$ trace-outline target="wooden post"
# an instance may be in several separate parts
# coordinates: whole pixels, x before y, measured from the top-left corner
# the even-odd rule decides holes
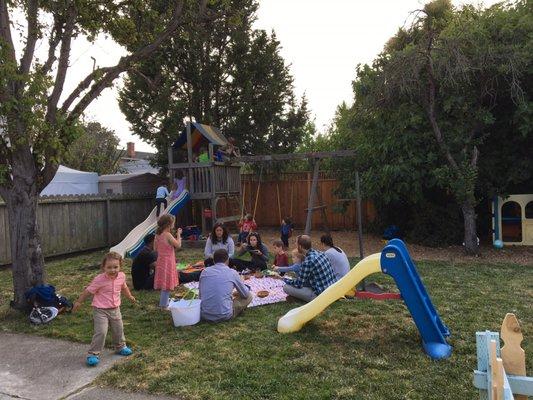
[[[289,216],[291,217],[293,223],[294,223],[293,208],[293,196],[295,183],[291,179],[291,191],[290,208],[290,212]]]
[[[281,212],[280,201],[279,184],[279,182],[276,183],[277,194],[277,198],[278,210],[280,224],[281,226],[282,220]]]
[[[112,246],[111,238],[112,232],[111,209],[110,200],[108,197],[106,200],[106,208],[107,236],[107,242],[108,246]]]
[[[259,178],[255,201],[253,212],[253,219],[255,219],[255,217],[257,209],[257,205],[260,191],[262,174],[263,170],[263,166],[261,163]]]
[[[361,200],[359,175],[356,170],[356,210],[358,230],[358,235],[359,249],[360,259],[362,260],[364,257],[363,240],[362,223]],[[364,278],[357,286],[355,290],[362,291],[366,291],[366,282]]]
[[[193,162],[192,144],[191,141],[192,141],[191,134],[191,121],[189,120],[186,125],[186,132],[188,160],[189,165],[188,172],[189,185],[191,194],[192,196],[195,192],[195,183],[193,177],[193,171],[191,167]]]
[[[521,344],[523,337],[519,323],[515,315],[511,313],[507,313],[502,324],[501,331],[501,337],[504,341],[504,345],[501,349],[501,354],[504,368],[506,373],[518,376],[526,376],[525,351],[521,348]],[[515,400],[527,400],[527,396],[523,395],[516,395]]]
[[[304,234],[309,235],[312,227],[312,216],[315,199],[317,188],[320,160],[316,159],[314,161],[313,178],[311,188],[309,195],[308,204],[308,209]]]
[[[170,167],[171,164],[173,164],[173,149],[171,145],[167,150],[168,157],[169,171],[169,176],[170,184],[169,188],[172,188],[172,186],[174,182],[174,172]]]
[[[318,201],[321,207],[320,211],[321,211],[323,227],[324,230],[329,236],[330,232],[327,217],[326,207],[323,201],[321,194],[321,188],[318,187],[318,184],[317,187],[317,195]]]
[[[357,215],[358,231],[359,251],[361,260],[364,258],[363,240],[362,221],[361,201],[360,184],[359,175],[356,171],[356,207]]]
[[[490,340],[490,351],[489,355],[490,359],[492,383],[491,388],[488,389],[492,391],[492,400],[503,400],[503,367],[501,358],[497,358],[497,345],[495,340]]]

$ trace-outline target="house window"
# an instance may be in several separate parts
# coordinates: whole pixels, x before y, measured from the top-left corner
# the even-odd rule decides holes
[[[525,210],[525,218],[528,219],[533,219],[533,201],[531,201],[526,205]]]
[[[522,223],[521,208],[520,204],[514,201],[508,201],[503,204],[501,209],[502,221],[502,238],[504,242],[522,242]]]
[[[106,189],[106,194],[113,194],[113,189]]]

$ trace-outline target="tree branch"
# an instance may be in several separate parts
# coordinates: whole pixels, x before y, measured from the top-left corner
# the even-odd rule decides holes
[[[102,67],[95,70],[88,74],[86,78],[78,84],[78,85],[71,93],[64,102],[61,108],[61,112],[67,112],[69,108],[75,100],[79,97],[82,92],[84,92],[99,75],[103,75],[114,67]]]
[[[16,66],[16,56],[15,52],[12,38],[11,33],[9,14],[6,0],[0,0],[0,41],[4,43],[7,49],[6,54],[7,58],[6,62],[11,62]],[[8,100],[15,92],[15,83],[12,79],[8,79],[6,85],[0,88],[0,101],[4,102]]]
[[[129,69],[136,62],[152,54],[159,46],[165,40],[183,23],[182,18],[183,0],[177,0],[170,23],[164,31],[151,43],[143,47],[134,53],[128,56],[122,57],[116,65],[110,68],[98,81],[94,82],[88,93],[84,95],[76,105],[69,115],[68,120],[71,121],[79,117],[91,102],[100,95],[104,89],[112,85],[113,81],[123,72]],[[208,0],[200,0],[200,14],[203,15]]]
[[[32,63],[39,30],[38,25],[38,0],[31,0],[28,2],[27,19],[28,25],[26,46],[20,64],[20,74],[28,74]]]
[[[49,42],[48,56],[46,61],[41,68],[41,73],[46,74],[51,70],[52,66],[56,60],[55,52],[58,45],[61,39],[62,33],[62,25],[54,15],[55,22],[50,35]]]
[[[8,49],[7,55],[9,56],[9,60],[16,63],[16,58],[13,41],[12,39],[10,26],[11,24],[9,17],[9,13],[6,0],[0,0],[0,37],[6,45]]]
[[[67,11],[67,18],[63,32],[61,36],[61,46],[57,72],[53,90],[48,100],[46,120],[49,122],[54,122],[56,115],[58,102],[63,90],[63,86],[65,81],[68,68],[69,59],[71,48],[71,42],[76,20],[77,12],[74,2],[71,2]]]
[[[444,140],[439,124],[438,124],[435,110],[436,96],[436,92],[435,73],[431,56],[432,45],[433,41],[433,36],[430,32],[430,35],[426,52],[426,64],[428,75],[428,99],[426,105],[429,120],[438,144],[445,156],[448,162],[453,169],[457,171],[460,170],[448,147]]]

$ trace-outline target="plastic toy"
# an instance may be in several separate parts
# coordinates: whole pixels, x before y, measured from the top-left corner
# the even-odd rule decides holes
[[[348,274],[327,289],[311,302],[290,311],[278,320],[278,332],[289,333],[298,331],[309,321],[319,314],[332,303],[339,299],[362,280],[373,273],[383,272],[393,277],[421,335],[423,348],[430,358],[443,359],[451,356],[452,348],[447,342],[445,338],[450,335],[449,329],[444,325],[434,307],[403,241],[393,238],[381,252],[369,256],[360,261]]]
[[[526,376],[525,353],[520,344],[523,339],[519,323],[514,314],[507,313],[501,326],[501,337],[506,344],[500,349],[500,335],[496,332],[476,332],[477,356],[477,368],[474,372],[474,386],[479,389],[480,399],[495,400],[527,400],[528,396],[533,396],[533,377]]]

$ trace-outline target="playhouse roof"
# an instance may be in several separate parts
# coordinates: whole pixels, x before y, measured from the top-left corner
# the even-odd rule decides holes
[[[198,123],[191,123],[191,138],[193,150],[197,152],[201,146],[210,143],[221,146],[226,145],[228,141],[217,128],[211,126]],[[173,145],[173,148],[178,149],[178,148],[187,149],[187,130],[185,127],[180,136]]]

